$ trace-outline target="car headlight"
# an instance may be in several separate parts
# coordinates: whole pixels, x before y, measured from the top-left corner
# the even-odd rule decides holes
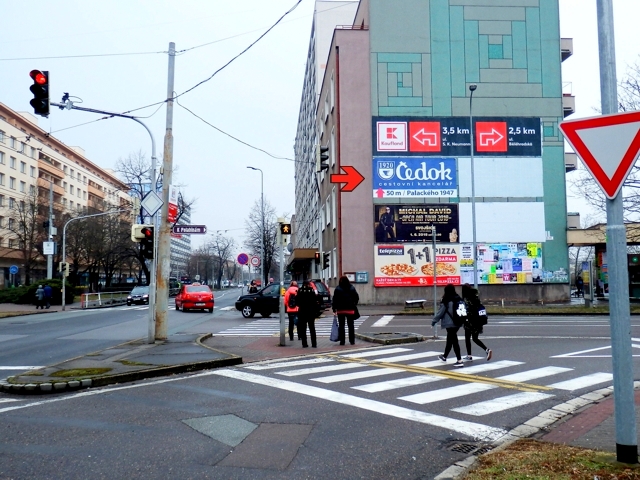
[[[131,300],[132,298],[130,294],[127,298],[127,300]]]
[[[150,295],[147,294],[143,295],[143,298],[148,298],[149,296]]]

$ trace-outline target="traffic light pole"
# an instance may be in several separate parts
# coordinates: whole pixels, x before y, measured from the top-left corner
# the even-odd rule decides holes
[[[61,261],[66,263],[66,231],[67,227],[71,222],[92,217],[102,216],[107,215],[128,212],[128,210],[116,210],[118,211],[113,211],[76,217],[71,219],[66,222],[63,228],[63,233],[62,252]],[[66,301],[65,295],[66,291],[66,278],[63,273],[62,284],[62,310],[65,311]]]

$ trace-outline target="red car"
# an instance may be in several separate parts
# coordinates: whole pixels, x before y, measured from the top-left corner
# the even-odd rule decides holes
[[[184,312],[191,309],[195,309],[208,310],[211,314],[214,309],[214,295],[209,286],[198,283],[194,283],[187,285],[182,285],[178,294],[175,299],[175,308]]]

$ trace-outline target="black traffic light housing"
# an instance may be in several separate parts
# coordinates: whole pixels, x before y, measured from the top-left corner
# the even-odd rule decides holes
[[[314,260],[316,265],[319,265],[320,263],[320,252],[315,252],[315,256]]]
[[[282,235],[291,235],[291,224],[287,224],[281,223],[280,226],[280,231]]]
[[[325,146],[324,147],[318,144],[316,147],[316,172],[320,172],[323,170],[328,170],[329,168],[328,162],[329,156],[327,152],[329,151],[329,147]]]
[[[34,96],[30,103],[34,110],[35,114],[40,115],[47,118],[50,112],[49,87],[49,71],[32,70],[29,75],[33,80],[33,84],[30,89]]]
[[[330,257],[328,253],[323,253],[323,270],[329,268],[329,265]]]
[[[154,226],[146,226],[140,230],[144,237],[140,242],[141,254],[143,258],[150,259],[154,258]]]

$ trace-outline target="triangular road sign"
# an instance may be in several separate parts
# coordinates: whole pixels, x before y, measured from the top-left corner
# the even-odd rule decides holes
[[[640,111],[614,114],[562,122],[559,127],[565,137],[591,174],[609,199],[615,198],[628,175],[640,151]]]

